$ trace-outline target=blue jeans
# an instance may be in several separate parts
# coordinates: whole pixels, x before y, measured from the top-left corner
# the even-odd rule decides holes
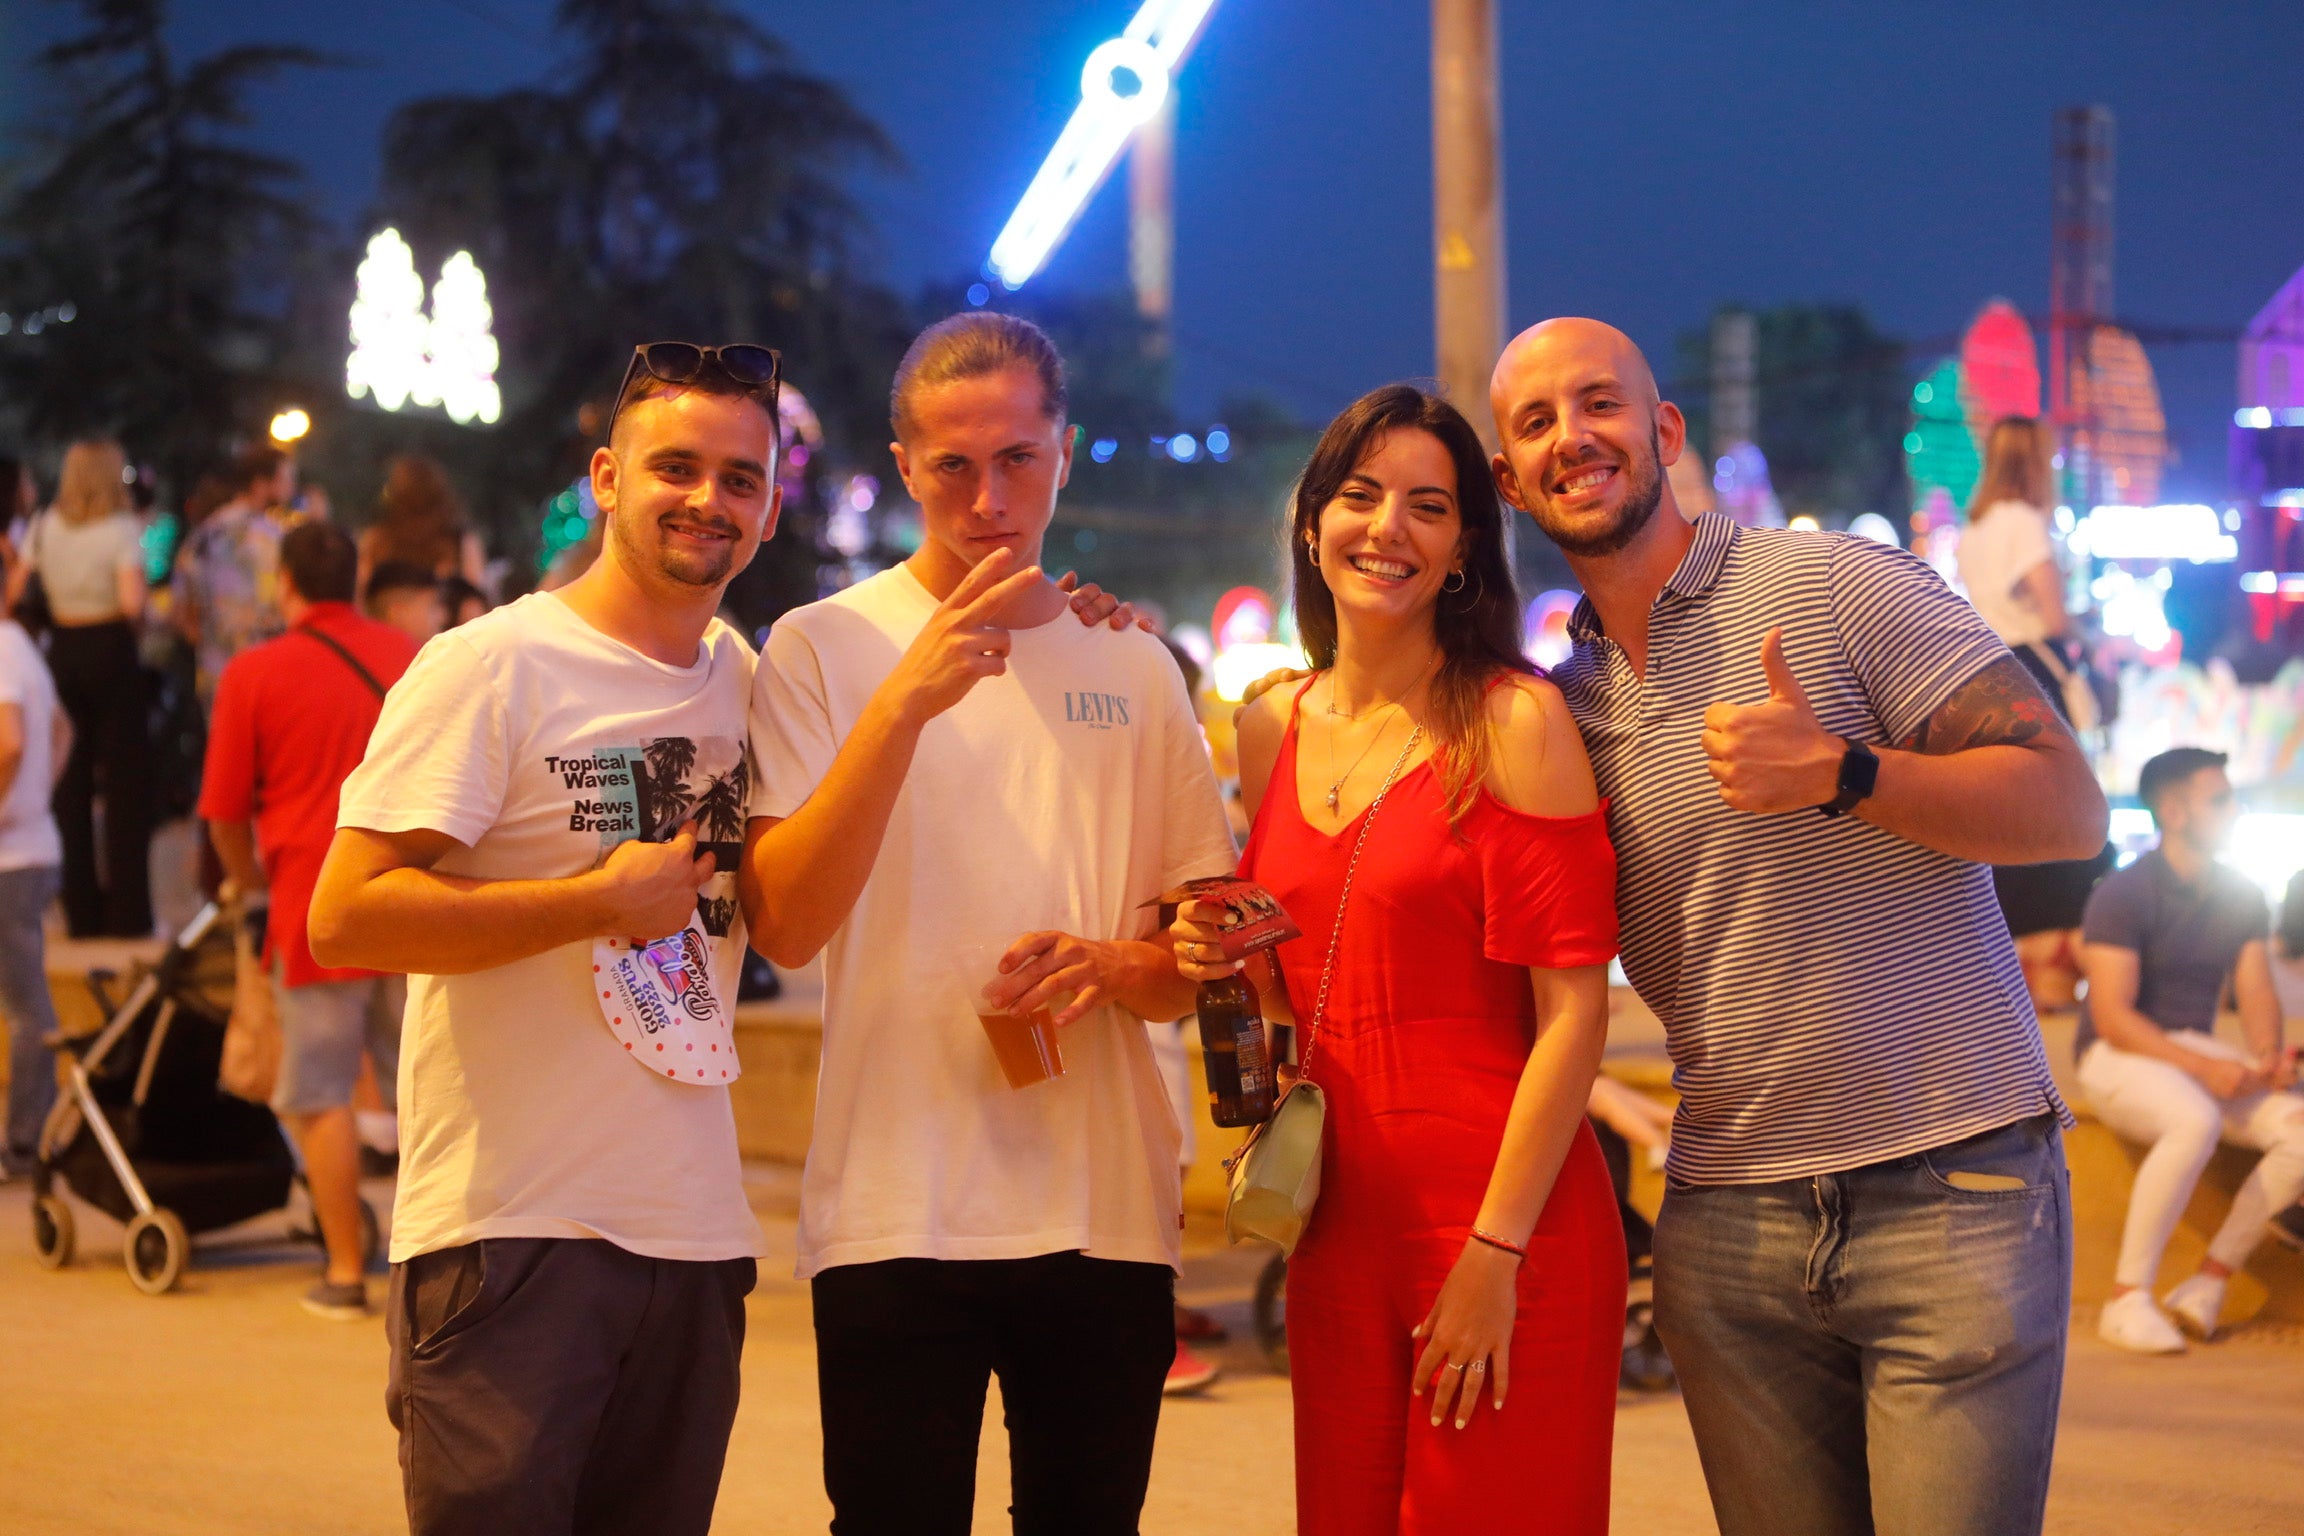
[[[2069,1182],[2056,1119],[2042,1115],[1931,1151],[1847,1172],[1753,1186],[1669,1186],[1654,1233],[1655,1323],[1678,1372],[1722,1536],[2037,1536],[2042,1524],[2062,1382],[2072,1268]]]
[[[4,1014],[10,1042],[10,1070],[4,1153],[10,1166],[28,1163],[34,1156],[43,1124],[57,1094],[54,1050],[45,1042],[59,1030],[45,970],[42,916],[58,891],[59,871],[55,865],[0,871],[0,1016]]]

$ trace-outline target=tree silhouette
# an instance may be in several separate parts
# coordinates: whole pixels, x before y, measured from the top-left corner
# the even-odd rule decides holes
[[[885,380],[907,336],[903,306],[857,277],[852,253],[864,223],[837,178],[856,163],[894,163],[891,143],[837,86],[797,68],[785,46],[725,0],[561,0],[554,23],[568,57],[549,83],[487,96],[438,96],[402,106],[385,129],[380,211],[418,247],[421,264],[470,248],[489,275],[506,397],[501,442],[533,458],[534,494],[543,495],[582,466],[566,424],[613,386],[634,342],[664,337],[769,343],[809,361],[805,389],[822,414],[885,435]]]
[[[691,810],[704,832],[704,841],[719,843],[739,843],[743,836],[748,786],[744,764],[713,778]]]
[[[684,792],[685,779],[695,763],[698,751],[693,741],[682,736],[655,737],[644,746],[640,779],[642,816],[645,830],[658,837],[668,837],[686,817],[688,802]]]
[[[282,342],[281,291],[312,228],[294,162],[237,143],[254,90],[284,70],[329,62],[311,49],[281,44],[246,45],[180,63],[167,43],[165,0],[74,0],[87,26],[36,56],[56,105],[33,119],[52,123],[0,213],[0,309],[40,313],[51,323],[19,329],[0,350],[0,373],[33,435],[55,438],[92,430],[119,430],[133,453],[157,459],[178,481],[243,425]]]

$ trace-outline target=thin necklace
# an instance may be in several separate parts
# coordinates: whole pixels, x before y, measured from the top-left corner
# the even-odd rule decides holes
[[[1387,720],[1363,747],[1344,772],[1333,780],[1325,796],[1325,803],[1330,814],[1339,814],[1341,786],[1365,759],[1389,729],[1391,721]],[[1382,709],[1404,709],[1405,702],[1429,677],[1440,660],[1441,653],[1436,650],[1432,661],[1412,686],[1396,699],[1388,702]],[[1344,714],[1333,707],[1333,677],[1331,677],[1331,700],[1326,710],[1328,714],[1357,723],[1361,716]],[[1327,743],[1328,766],[1333,767],[1334,734],[1332,729]]]

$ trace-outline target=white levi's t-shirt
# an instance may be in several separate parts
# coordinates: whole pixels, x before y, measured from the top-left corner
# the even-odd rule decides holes
[[[433,828],[459,841],[435,869],[478,879],[565,879],[591,870],[625,839],[666,840],[691,819],[721,869],[699,897],[704,926],[732,963],[744,940],[734,889],[750,774],[743,720],[755,657],[736,631],[714,620],[692,666],[666,666],[594,629],[555,595],[534,594],[431,640],[388,696],[363,762],[343,787],[338,825],[390,832]],[[601,1238],[645,1257],[703,1261],[757,1255],[764,1245],[745,1197],[728,1089],[719,1083],[679,1083],[637,1065],[599,1009],[588,940],[472,975],[410,977],[398,1079],[401,1155],[391,1261],[491,1237]]]
[[[983,980],[962,957],[972,944],[1003,945],[1039,927],[1100,939],[1149,937],[1158,915],[1139,906],[1180,880],[1231,871],[1237,859],[1204,745],[1173,659],[1151,635],[1086,628],[1068,610],[1046,625],[1013,631],[1008,673],[987,679],[924,728],[871,877],[825,952],[825,1024],[815,1123],[802,1189],[798,1274],[894,1258],[1004,1259],[1075,1250],[1110,1259],[1180,1265],[1180,1134],[1140,1020],[1107,1005],[1062,1030],[1063,1077],[1019,1090],[1008,1088],[970,999]],[[773,629],[756,676],[750,724],[757,775],[753,815],[785,818],[809,798],[869,699],[938,605],[901,565],[784,617]]]

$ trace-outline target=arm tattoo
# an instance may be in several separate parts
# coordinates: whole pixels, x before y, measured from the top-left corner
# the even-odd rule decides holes
[[[1985,668],[1954,692],[1898,746],[1924,755],[1947,755],[1986,745],[2027,745],[2042,737],[2064,734],[2061,719],[2029,671],[2011,655]]]

